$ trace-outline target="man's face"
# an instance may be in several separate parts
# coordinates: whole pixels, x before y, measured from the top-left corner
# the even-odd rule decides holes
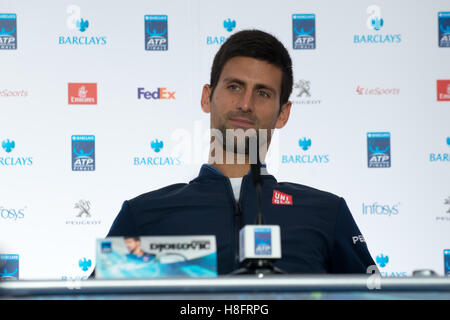
[[[135,239],[131,238],[126,238],[125,241],[125,243],[129,251],[132,252],[139,248],[140,246],[140,241],[136,241]]]
[[[280,106],[280,100],[282,76],[281,69],[264,61],[246,57],[234,57],[227,61],[223,68],[218,82],[215,88],[211,100],[211,88],[208,84],[204,86],[202,94],[202,109],[206,112],[211,114],[211,128],[220,130],[224,139],[224,148],[225,150],[226,129],[255,129],[258,133],[260,129],[266,129],[268,134],[268,143],[270,143],[270,134],[272,129],[284,127],[288,119],[291,103]],[[248,144],[245,151],[248,153]]]

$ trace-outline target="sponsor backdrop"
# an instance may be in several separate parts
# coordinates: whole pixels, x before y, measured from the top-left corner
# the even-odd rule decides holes
[[[85,279],[95,266],[95,240],[106,235],[124,200],[169,184],[188,181],[196,176],[208,153],[209,116],[200,110],[200,97],[203,84],[208,83],[212,59],[221,44],[232,34],[242,29],[257,28],[274,34],[285,44],[293,58],[295,86],[291,98],[293,104],[289,124],[275,135],[267,160],[268,170],[280,181],[290,181],[332,192],[345,198],[363,234],[372,255],[384,276],[408,276],[413,270],[429,268],[442,275],[450,272],[450,63],[450,3],[444,0],[426,1],[263,1],[137,1],[118,3],[103,1],[3,1],[0,7],[0,277],[27,279]]]

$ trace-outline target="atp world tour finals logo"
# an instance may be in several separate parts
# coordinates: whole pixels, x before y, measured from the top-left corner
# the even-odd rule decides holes
[[[316,35],[315,18],[315,14],[292,14],[293,36],[293,49],[316,49]]]
[[[144,15],[145,35],[145,50],[150,51],[168,51],[168,15]]]
[[[386,168],[391,167],[391,159],[390,132],[372,132],[367,134],[368,160],[368,168]]]
[[[0,14],[0,50],[13,50],[17,49],[17,27],[16,14]]]
[[[450,12],[439,12],[438,15],[438,43],[439,47],[445,48],[449,48],[450,46]]]
[[[91,135],[72,135],[72,171],[95,171],[95,136]]]

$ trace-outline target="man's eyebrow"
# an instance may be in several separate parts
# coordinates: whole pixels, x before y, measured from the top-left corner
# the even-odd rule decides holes
[[[231,78],[225,78],[223,81],[226,83],[234,82],[243,86],[246,86],[246,84],[244,81],[237,78],[229,77]],[[277,90],[267,85],[263,84],[257,84],[255,85],[256,89],[265,89],[270,91],[275,94],[277,93]]]

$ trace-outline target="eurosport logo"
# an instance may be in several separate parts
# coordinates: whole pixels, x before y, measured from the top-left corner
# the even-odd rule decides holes
[[[390,132],[371,132],[367,134],[367,143],[368,165],[369,168],[387,168],[391,167],[391,155]]]
[[[19,278],[19,255],[17,254],[0,254],[0,279],[4,280],[9,279],[14,280],[18,280]]]
[[[19,221],[25,218],[25,211],[27,208],[26,206],[22,208],[14,208],[1,205],[0,206],[0,216],[1,220],[14,221]]]
[[[283,155],[281,157],[281,164],[303,164],[305,165],[310,164],[326,164],[330,162],[330,155],[323,153],[316,153],[310,152],[312,145],[312,139],[304,137],[298,140],[298,147],[299,151],[297,154]]]
[[[437,80],[437,86],[436,84],[437,90],[437,101],[450,101],[450,80]]]
[[[380,273],[382,277],[405,277],[407,276],[407,272],[403,271],[392,271],[382,270],[385,268],[391,263],[390,258],[389,256],[384,254],[385,253],[380,253],[382,254],[377,255],[375,260],[378,266],[381,270]]]
[[[359,95],[381,96],[384,95],[399,95],[400,93],[400,89],[398,88],[386,88],[376,87],[372,88],[368,87],[362,87],[358,85],[356,89],[356,93]]]
[[[72,171],[95,171],[95,135],[73,135],[71,139],[72,143]]]
[[[68,104],[73,105],[97,105],[97,83],[68,83]]]
[[[151,153],[156,154],[152,156],[137,156],[133,157],[133,166],[161,167],[174,166],[178,166],[182,164],[180,157],[174,156],[168,156],[166,152],[162,152],[165,147],[163,140],[157,139],[157,138],[150,141],[149,145],[149,149],[151,149]]]
[[[91,20],[87,18],[81,14],[81,8],[76,5],[69,5],[66,10],[68,16],[66,20],[66,25],[69,31],[76,33],[78,35],[63,35],[58,37],[58,44],[68,46],[103,46],[107,44],[107,37],[98,35],[88,35],[91,29]]]
[[[3,152],[5,152],[7,156],[2,156],[0,152],[0,167],[11,167],[20,166],[18,167],[33,166],[33,157],[29,156],[20,155],[14,156],[15,153],[16,143],[14,140],[7,138],[8,139],[2,140],[1,145]]]
[[[366,27],[373,33],[361,34],[355,34],[353,37],[353,44],[396,44],[401,43],[402,39],[401,34],[380,33],[380,31],[385,29],[385,20],[381,14],[381,8],[376,5],[371,5],[365,10],[368,16],[366,22]]]
[[[145,51],[168,51],[168,15],[144,15],[145,37]]]
[[[317,98],[313,93],[311,82],[310,80],[300,79],[294,83],[293,89],[293,93],[294,95],[292,98],[292,102],[293,104],[302,105],[316,105],[321,104],[322,100]]]
[[[315,14],[292,14],[292,24],[293,28],[292,32],[293,38],[293,49],[299,50],[300,49],[316,49],[316,33]]]
[[[434,163],[450,163],[450,154],[449,150],[450,146],[450,137],[446,137],[445,142],[443,143],[443,149],[445,148],[445,151],[438,152],[434,152],[429,154],[429,162]],[[444,146],[445,143],[446,146]]]
[[[175,95],[176,93],[177,92],[168,90],[166,87],[158,88],[156,90],[150,91],[142,87],[139,87],[137,92],[137,96],[138,100],[144,99],[147,100],[174,100],[176,99]]]
[[[385,216],[389,217],[396,216],[400,213],[400,203],[390,204],[381,204],[376,202],[370,203],[364,203],[366,202],[362,203],[362,214],[366,216]]]
[[[442,48],[446,48],[450,47],[450,12],[439,12],[438,15],[438,46]]]
[[[22,98],[28,97],[28,91],[23,89],[8,89],[4,88],[6,89],[0,89],[0,98],[19,98],[24,97]]]
[[[229,17],[222,20],[222,25],[223,29],[222,34],[212,35],[207,35],[206,38],[206,45],[222,45],[228,38],[233,30],[235,30],[237,24],[235,19],[229,18]]]
[[[17,50],[17,19],[16,14],[6,14],[0,13],[0,50]]]

